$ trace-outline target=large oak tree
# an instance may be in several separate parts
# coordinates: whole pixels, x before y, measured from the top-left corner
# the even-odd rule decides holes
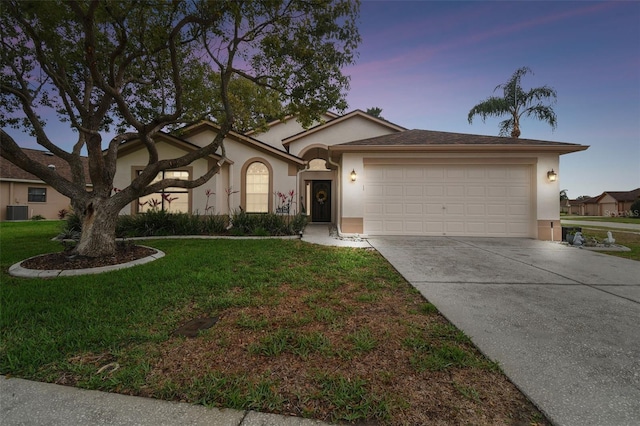
[[[220,168],[217,164],[205,174],[188,181],[168,179],[152,183],[159,172],[188,165],[195,160],[216,153],[224,155],[223,139],[230,130],[258,127],[267,119],[293,113],[307,126],[327,109],[344,110],[348,78],[340,70],[354,61],[359,35],[355,22],[360,4],[351,0],[152,1],[128,2],[89,0],[45,2],[5,0],[0,18],[0,138],[1,156],[38,177],[71,199],[73,210],[82,217],[83,231],[75,251],[84,256],[102,256],[115,252],[115,221],[120,210],[132,201],[168,187],[192,188],[206,183]],[[177,158],[160,159],[154,140],[158,132],[203,118],[215,120],[222,129],[208,145]],[[148,164],[128,187],[112,191],[119,145],[133,139],[142,141],[148,153]],[[28,157],[8,133],[8,127],[28,130],[40,146],[69,163],[73,177],[69,180]],[[43,117],[46,110],[55,110],[59,118],[78,133],[71,150],[54,144]],[[79,157],[86,151],[90,170],[87,177]],[[117,136],[105,142],[101,135],[116,129]]]

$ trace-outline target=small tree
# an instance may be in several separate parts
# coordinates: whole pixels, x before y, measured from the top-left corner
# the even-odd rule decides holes
[[[366,110],[366,114],[379,118],[384,119],[381,115],[382,111],[382,109],[378,107],[371,107],[373,108],[369,108]]]
[[[638,218],[640,218],[640,199],[639,199],[635,201],[634,201],[630,207],[630,216]]]
[[[520,82],[524,75],[534,73],[527,67],[522,67],[515,71],[509,80],[505,83],[497,86],[494,90],[502,89],[503,97],[492,96],[473,107],[468,113],[468,121],[470,125],[475,115],[479,115],[484,122],[487,117],[501,117],[506,115],[510,117],[500,123],[500,137],[509,135],[514,138],[518,138],[521,134],[520,127],[520,121],[523,116],[531,116],[547,123],[555,130],[557,123],[557,116],[550,105],[543,104],[544,99],[554,103],[558,95],[553,88],[546,86],[531,89],[526,92],[522,89]]]
[[[342,110],[347,106],[343,95],[349,81],[340,70],[353,62],[359,37],[355,21],[360,4],[347,0],[303,2],[290,0],[117,2],[96,0],[56,1],[49,2],[5,0],[0,15],[0,148],[0,155],[41,179],[71,199],[73,209],[82,219],[82,235],[75,251],[84,256],[104,256],[114,253],[116,217],[122,208],[142,197],[170,187],[193,188],[206,183],[219,169],[217,163],[203,175],[189,180],[166,179],[154,182],[160,172],[185,166],[216,151],[224,157],[223,139],[231,129],[258,126],[270,115],[296,114],[303,124],[309,124],[330,108]],[[200,118],[214,119],[221,129],[209,144],[177,158],[160,159],[155,143],[157,133]],[[128,187],[112,191],[118,150],[124,141],[140,140],[148,152],[148,163]],[[68,162],[73,178],[68,179],[28,157],[4,128],[28,129],[39,145]],[[43,118],[46,109],[52,110],[79,135],[69,152],[53,143]],[[117,136],[103,144],[101,132],[116,128]],[[89,171],[86,177],[80,158],[82,150],[87,151]]]

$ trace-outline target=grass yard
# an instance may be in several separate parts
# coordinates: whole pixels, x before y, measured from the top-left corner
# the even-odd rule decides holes
[[[574,216],[562,215],[560,220],[575,221],[592,221],[614,223],[623,223],[636,224],[640,225],[640,218],[626,217],[589,216]]]
[[[583,234],[587,239],[594,237],[600,241],[602,241],[607,238],[607,231],[611,231],[616,243],[627,247],[632,250],[628,252],[613,252],[603,251],[602,253],[633,260],[640,261],[640,234],[630,232],[626,232],[619,230],[615,230],[603,228],[599,229],[582,226]]]
[[[5,273],[11,264],[37,254],[61,250],[60,244],[50,241],[60,226],[57,222],[0,223],[1,304],[0,323],[0,374],[85,388],[213,406],[278,413],[336,422],[394,425],[417,424],[549,424],[503,374],[498,365],[482,356],[465,335],[450,324],[375,251],[310,245],[297,240],[149,240],[144,244],[164,250],[166,257],[146,265],[100,275],[51,279],[16,279]],[[194,338],[176,337],[171,332],[191,319],[217,317],[217,323]]]

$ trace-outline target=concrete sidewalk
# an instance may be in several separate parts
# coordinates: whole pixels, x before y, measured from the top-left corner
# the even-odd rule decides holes
[[[368,240],[395,268],[458,328],[465,332],[488,357],[498,362],[511,381],[556,425],[611,425],[640,425],[640,262],[579,249],[556,243],[526,239],[433,237],[376,237]]]
[[[0,424],[13,426],[22,425],[37,426],[52,425],[77,426],[96,425],[100,426],[113,425],[160,426],[190,425],[215,426],[319,426],[327,424],[314,420],[248,411],[210,408],[182,403],[87,390],[52,384],[36,382],[0,376]]]

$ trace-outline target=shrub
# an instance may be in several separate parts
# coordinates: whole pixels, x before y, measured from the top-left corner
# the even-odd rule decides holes
[[[295,216],[285,216],[273,214],[255,214],[242,211],[234,213],[231,219],[233,226],[229,228],[230,218],[226,215],[203,215],[183,213],[171,213],[160,210],[153,210],[135,215],[119,215],[116,227],[116,237],[121,238],[156,236],[187,235],[219,235],[230,234],[239,236],[246,235],[264,236],[297,235],[306,225],[306,216],[300,214]],[[67,217],[59,238],[78,239],[81,232],[81,223],[78,216],[71,212]]]
[[[34,221],[45,220],[45,217],[41,215],[37,214],[39,215],[36,215],[32,216],[31,220]]]
[[[640,218],[640,198],[633,203],[632,204],[630,208],[631,214],[630,213],[631,216],[636,218]]]

